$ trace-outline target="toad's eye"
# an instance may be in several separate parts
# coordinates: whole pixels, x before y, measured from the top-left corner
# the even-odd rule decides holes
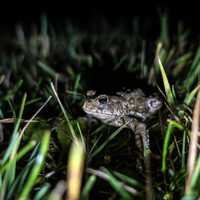
[[[106,104],[108,101],[108,97],[106,95],[102,95],[98,97],[98,102],[101,104]]]
[[[147,103],[149,108],[151,111],[155,111],[159,109],[160,109],[161,105],[162,107],[162,102],[159,100],[155,98],[150,98]]]

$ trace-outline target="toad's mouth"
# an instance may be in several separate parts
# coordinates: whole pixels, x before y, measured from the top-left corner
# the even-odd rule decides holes
[[[99,112],[101,111],[98,112],[92,111],[85,108],[84,109],[84,110],[87,114],[97,116],[102,116],[113,117],[117,117],[121,115],[117,114],[106,112]]]

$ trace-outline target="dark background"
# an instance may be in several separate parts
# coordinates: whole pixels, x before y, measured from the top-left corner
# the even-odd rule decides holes
[[[41,1],[28,1],[24,2],[16,1],[17,2],[7,1],[1,2],[0,7],[0,22],[1,30],[7,28],[11,28],[17,23],[22,22],[28,25],[32,22],[38,22],[39,18],[42,13],[46,13],[49,19],[55,23],[59,22],[66,18],[68,18],[80,24],[80,25],[85,24],[102,16],[112,23],[122,20],[127,21],[132,19],[133,17],[138,16],[141,18],[146,18],[156,22],[158,20],[159,14],[166,12],[169,14],[171,22],[183,20],[186,25],[191,27],[195,31],[200,30],[200,14],[199,9],[200,7],[197,2],[187,1],[188,2],[180,1],[167,2],[159,1],[147,1],[143,0],[131,1],[91,1],[75,1],[71,0],[69,1],[47,1],[49,2]]]
[[[62,29],[66,26],[62,26],[67,19],[76,24],[76,26],[86,29],[92,24],[98,28],[102,18],[104,18],[111,24],[117,25],[123,23],[127,28],[131,27],[132,23],[134,17],[138,17],[141,24],[147,26],[142,33],[143,38],[148,38],[149,41],[154,41],[158,36],[160,32],[160,17],[166,12],[169,18],[170,34],[177,32],[177,22],[182,20],[185,29],[189,29],[193,39],[196,43],[195,37],[200,34],[200,6],[196,3],[192,1],[167,1],[169,2],[144,0],[130,1],[121,0],[121,1],[87,1],[68,0],[64,1],[47,1],[49,2],[41,1],[11,2],[5,1],[0,4],[0,36],[1,41],[6,37],[1,37],[10,34],[15,34],[15,24],[20,23],[29,31],[32,24],[40,24],[40,20],[41,14],[46,14],[50,23],[57,26]],[[102,88],[107,88],[108,83],[112,92],[114,87],[119,88],[122,86],[130,86],[133,76],[129,74],[131,78],[128,78],[128,74],[122,75],[122,71],[118,71],[114,77],[113,71],[108,71],[109,62],[105,58],[106,62],[104,68],[100,68],[98,72],[95,67],[95,71],[90,73],[86,79],[92,81],[88,84],[88,88],[99,90]],[[146,86],[143,82],[135,81],[138,85],[135,85],[135,88],[142,85]],[[102,77],[104,77],[104,83],[105,87],[102,84]],[[111,74],[113,81],[112,80],[112,87],[110,81]],[[149,58],[153,58],[152,54]],[[2,43],[0,42],[0,48]],[[112,66],[111,62],[110,66]]]

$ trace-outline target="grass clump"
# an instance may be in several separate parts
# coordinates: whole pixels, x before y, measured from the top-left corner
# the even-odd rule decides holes
[[[156,92],[163,98],[163,106],[161,112],[147,124],[150,131],[150,136],[152,156],[152,166],[151,170],[152,186],[155,199],[194,199],[199,198],[199,179],[200,167],[198,146],[199,128],[199,119],[198,98],[199,86],[198,77],[200,64],[199,49],[199,38],[192,40],[189,32],[183,28],[183,24],[178,22],[175,30],[170,31],[169,19],[166,15],[160,18],[161,25],[149,37],[145,34],[148,30],[136,18],[133,22],[134,26],[129,29],[121,24],[117,27],[102,20],[100,27],[93,25],[87,31],[69,22],[59,30],[44,16],[41,17],[40,30],[37,25],[32,25],[28,34],[24,31],[24,27],[17,25],[15,37],[6,39],[2,43],[3,47],[0,52],[0,138],[1,146],[0,175],[0,199],[63,199],[67,198],[72,200],[96,198],[103,199],[145,199],[145,173],[138,173],[136,166],[136,158],[138,154],[134,146],[134,136],[132,132],[122,127],[117,129],[100,123],[86,117],[81,108],[86,96],[86,90],[93,89],[100,93],[112,93],[121,90],[123,86],[131,89],[142,88],[149,96]]]

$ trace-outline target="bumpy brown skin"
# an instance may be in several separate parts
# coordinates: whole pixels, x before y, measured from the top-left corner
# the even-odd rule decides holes
[[[154,97],[149,97],[145,96],[141,89],[137,89],[130,92],[118,92],[115,96],[105,95],[105,94],[94,97],[91,96],[84,102],[83,109],[86,113],[100,120],[104,123],[115,126],[115,127],[119,127],[123,126],[131,129],[135,132],[136,136],[136,144],[141,151],[142,145],[144,149],[149,149],[149,137],[148,132],[146,129],[146,122],[152,116],[161,108],[162,104],[161,99]]]

